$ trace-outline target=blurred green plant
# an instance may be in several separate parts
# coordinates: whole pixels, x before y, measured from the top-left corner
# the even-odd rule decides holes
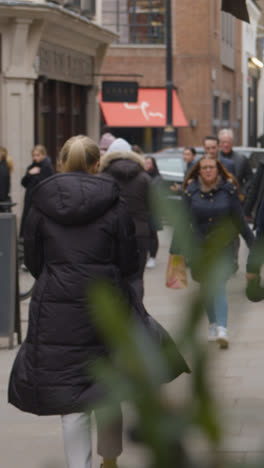
[[[183,408],[173,402],[168,402],[160,388],[160,383],[169,379],[171,369],[179,364],[179,357],[169,348],[163,348],[150,337],[146,327],[142,326],[141,321],[133,318],[128,303],[115,288],[106,283],[99,283],[93,288],[92,297],[94,305],[94,320],[111,352],[111,360],[104,359],[95,369],[96,378],[100,380],[107,389],[107,397],[103,405],[109,408],[109,418],[114,417],[114,409],[119,401],[129,401],[133,408],[136,416],[136,423],[130,428],[129,435],[134,442],[144,446],[150,455],[149,468],[230,468],[234,466],[242,468],[250,467],[245,464],[234,464],[223,456],[220,449],[223,435],[220,412],[209,381],[208,372],[208,363],[209,357],[208,348],[199,338],[199,326],[204,313],[204,305],[215,293],[218,283],[229,274],[233,267],[230,263],[230,255],[223,253],[230,240],[235,238],[238,233],[232,222],[225,220],[202,249],[197,248],[197,242],[190,229],[190,219],[180,202],[175,210],[175,204],[170,204],[165,197],[159,196],[155,204],[159,215],[165,215],[175,232],[175,240],[185,257],[194,259],[194,267],[199,271],[200,289],[193,297],[188,308],[186,304],[186,318],[178,335],[178,345],[180,350],[187,354],[191,370],[190,379],[190,393]],[[188,444],[197,432],[208,442],[208,460],[200,460],[198,455],[194,461]],[[264,466],[263,463],[254,467]]]

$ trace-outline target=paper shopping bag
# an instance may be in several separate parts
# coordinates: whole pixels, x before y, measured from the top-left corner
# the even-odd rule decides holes
[[[184,258],[182,255],[174,254],[169,256],[166,277],[166,285],[168,288],[177,289],[182,289],[186,287],[187,287],[187,274],[185,262]]]

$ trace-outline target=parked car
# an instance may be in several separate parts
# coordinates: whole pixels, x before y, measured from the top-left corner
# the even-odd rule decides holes
[[[168,148],[157,153],[153,153],[151,156],[155,158],[161,176],[163,180],[164,193],[167,198],[174,200],[180,200],[182,197],[182,193],[180,190],[176,192],[172,191],[170,187],[176,182],[180,187],[183,184],[186,165],[183,159],[182,152],[176,148]]]

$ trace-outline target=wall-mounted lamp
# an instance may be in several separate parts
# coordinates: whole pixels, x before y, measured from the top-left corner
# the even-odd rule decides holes
[[[196,119],[191,119],[190,121],[189,119],[189,124],[191,128],[196,128],[198,124],[198,120]]]
[[[260,69],[262,69],[264,65],[262,61],[255,57],[250,57],[249,59],[254,65]]]

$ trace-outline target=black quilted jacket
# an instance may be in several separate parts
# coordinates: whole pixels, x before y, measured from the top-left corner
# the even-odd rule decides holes
[[[55,175],[38,184],[32,196],[32,204],[25,227],[25,264],[37,279],[30,306],[30,312],[27,336],[16,357],[11,374],[9,386],[9,402],[22,410],[40,415],[64,414],[83,411],[88,404],[92,405],[102,397],[103,390],[94,379],[90,371],[100,357],[106,354],[106,349],[95,329],[91,316],[92,303],[86,303],[85,298],[97,278],[104,278],[121,287],[122,278],[137,271],[138,263],[133,224],[126,212],[126,207],[119,194],[119,189],[116,183],[106,175],[94,176],[79,172]]]

